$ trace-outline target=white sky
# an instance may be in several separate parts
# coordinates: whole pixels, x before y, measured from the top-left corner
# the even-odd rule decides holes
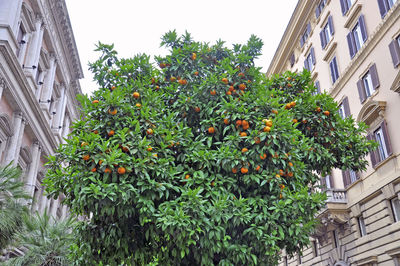
[[[89,94],[98,87],[92,80],[93,76],[88,70],[88,63],[96,60],[99,54],[94,52],[95,44],[99,41],[108,44],[114,43],[120,57],[131,57],[139,53],[145,53],[152,56],[166,54],[166,48],[160,48],[161,36],[170,30],[176,29],[179,36],[187,30],[196,41],[204,41],[212,43],[219,39],[226,41],[226,46],[231,47],[232,43],[246,43],[249,37],[254,34],[263,40],[264,44],[261,58],[255,63],[266,71],[297,3],[297,0],[212,0],[113,0],[66,0],[67,5],[84,73],[85,78],[80,81],[83,92]]]

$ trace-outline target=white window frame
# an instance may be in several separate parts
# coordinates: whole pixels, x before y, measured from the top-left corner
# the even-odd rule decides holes
[[[359,51],[364,44],[364,41],[362,35],[360,24],[357,22],[355,26],[354,26],[352,30],[352,34],[354,38],[355,43],[357,51]]]
[[[326,40],[326,45],[329,44],[329,43],[333,36],[331,33],[331,29],[328,22],[327,22],[323,29]]]
[[[335,55],[329,62],[330,73],[332,84],[333,84],[338,80],[340,76],[339,74],[338,63]],[[334,64],[330,64],[335,60],[336,64],[336,69],[333,69],[336,71],[333,71],[336,75],[334,78],[332,75],[332,71],[331,65],[332,65]]]
[[[391,198],[390,202],[393,214],[394,220],[395,222],[399,222],[400,220],[400,201],[398,197],[396,197],[392,199]]]
[[[357,175],[357,173],[355,171],[351,170],[349,170],[350,181],[351,183],[352,184],[358,180]]]
[[[339,106],[339,107],[338,111],[341,118],[344,119],[345,119],[345,111],[343,103],[342,102]]]
[[[306,59],[308,63],[308,65],[310,69],[307,70],[311,71],[313,70],[315,65],[313,63],[311,52],[307,55]]]
[[[372,78],[370,72],[368,71],[362,78],[363,86],[364,84],[365,91],[367,98],[371,96],[375,90],[374,89],[372,82]]]
[[[378,129],[374,131],[374,136],[379,145],[378,148],[378,153],[381,161],[385,160],[388,156],[387,148],[385,144],[386,142],[385,138],[384,137],[383,131],[381,127],[378,128]]]
[[[366,227],[364,219],[362,216],[359,216],[357,219],[359,229],[360,233],[360,237],[362,237],[366,235],[367,235]]]

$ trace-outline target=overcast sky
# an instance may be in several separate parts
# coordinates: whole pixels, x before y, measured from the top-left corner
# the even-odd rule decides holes
[[[226,40],[226,45],[230,48],[232,43],[245,43],[253,33],[264,41],[263,54],[256,63],[266,71],[297,3],[297,0],[240,0],[149,0],[66,0],[67,5],[85,77],[81,82],[82,91],[88,94],[97,88],[88,69],[88,63],[96,60],[99,55],[94,52],[95,44],[99,41],[109,44],[114,43],[120,57],[131,57],[139,53],[145,53],[152,56],[165,54],[166,50],[160,47],[160,39],[162,35],[170,30],[176,29],[178,34],[182,34],[187,30],[196,41],[205,41],[213,43],[218,39]]]

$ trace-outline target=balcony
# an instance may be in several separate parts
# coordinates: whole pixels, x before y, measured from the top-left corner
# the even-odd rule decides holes
[[[344,189],[330,188],[326,190],[327,198],[327,204],[332,203],[347,203],[347,197],[346,190]]]

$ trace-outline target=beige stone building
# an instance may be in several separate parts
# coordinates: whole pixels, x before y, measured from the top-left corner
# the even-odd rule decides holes
[[[283,250],[281,265],[400,265],[400,133],[400,31],[400,1],[392,0],[299,0],[297,5],[269,68],[267,75],[283,72],[287,70],[300,71],[304,68],[310,70],[315,86],[333,96],[340,106],[340,114],[345,117],[350,115],[358,121],[363,121],[369,125],[368,138],[377,140],[379,148],[368,156],[370,163],[365,172],[359,172],[334,170],[331,175],[320,180],[327,186],[328,200],[326,206],[318,216],[322,224],[311,238],[311,246],[303,251],[303,255],[288,258]]]
[[[46,157],[51,155],[69,133],[71,121],[79,117],[76,95],[81,93],[79,81],[83,74],[66,6],[65,0],[0,0],[0,165],[6,165],[10,163],[21,168],[28,193],[33,197],[32,211],[43,211],[46,207],[52,216],[58,218],[63,218],[67,212],[66,208],[60,205],[61,198],[55,199],[48,199],[44,196],[41,181],[44,176]]]

